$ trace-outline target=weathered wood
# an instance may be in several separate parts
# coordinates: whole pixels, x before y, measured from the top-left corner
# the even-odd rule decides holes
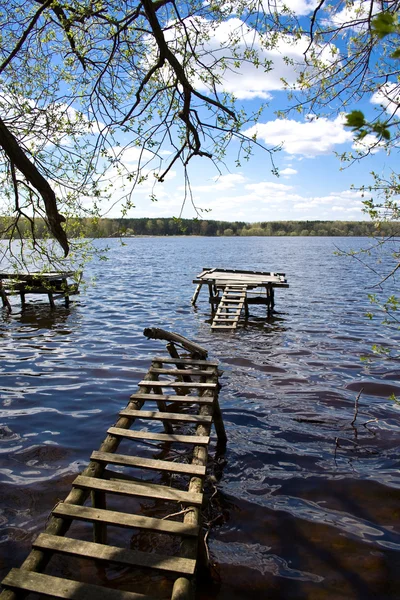
[[[124,528],[133,528],[149,530],[160,533],[172,534],[182,536],[197,536],[199,532],[198,527],[179,522],[125,513],[109,510],[96,509],[84,506],[67,505],[64,503],[59,503],[53,511],[56,516],[78,520],[92,522],[99,522]]]
[[[65,537],[40,534],[33,545],[41,549],[49,550],[70,555],[107,561],[123,565],[146,567],[169,572],[191,575],[194,573],[196,561],[185,558],[173,556],[166,556],[154,553],[150,553],[93,543]]]
[[[199,423],[206,423],[212,421],[212,416],[205,416],[182,413],[163,412],[157,411],[147,411],[139,410],[137,411],[126,409],[123,410],[118,413],[122,416],[132,417],[141,419],[158,420],[166,420],[182,422]]]
[[[193,396],[189,395],[185,396],[173,395],[163,395],[148,393],[136,393],[131,396],[131,400],[134,401],[135,399],[139,400],[148,401],[152,401],[163,400],[167,402],[176,403],[187,403],[191,404],[195,403],[200,404],[212,404],[213,402],[212,398],[204,396]]]
[[[162,500],[180,502],[186,504],[192,504],[197,506],[201,506],[203,498],[202,493],[192,493],[171,488],[157,484],[139,482],[133,483],[128,483],[104,480],[91,477],[78,476],[71,484],[76,487],[91,490],[93,489],[120,495],[145,497],[158,499]]]
[[[163,425],[165,433],[173,433],[173,428],[171,423],[167,421],[163,421]],[[167,406],[165,401],[161,400],[160,399],[157,403],[157,408],[158,406],[159,411],[164,412],[166,411]],[[153,378],[158,379],[159,375],[158,374],[154,369],[152,372],[150,368],[150,375],[152,376],[156,376]],[[162,367],[162,363],[153,362],[154,366],[159,368]],[[157,389],[153,391],[157,392]]]
[[[206,370],[196,369],[178,369],[160,368],[150,367],[150,371],[155,374],[165,374],[173,376],[182,376],[180,375],[189,376],[197,376],[206,375],[210,372]]]
[[[2,584],[7,587],[23,590],[40,594],[44,596],[60,598],[67,600],[154,600],[154,598],[146,595],[108,588],[91,584],[88,584],[25,570],[17,569],[12,569],[3,581]],[[14,593],[10,589],[8,593]]]
[[[46,530],[33,545],[33,549],[23,565],[22,571],[34,576],[42,576],[31,571],[43,569],[54,552],[114,562],[124,565],[148,566],[180,575],[174,587],[173,599],[188,600],[186,593],[192,588],[189,579],[194,573],[196,563],[203,483],[206,467],[207,450],[213,411],[220,412],[217,399],[218,387],[218,363],[203,358],[181,359],[171,341],[167,347],[171,355],[166,364],[175,364],[177,369],[163,369],[164,359],[154,360],[153,366],[139,385],[139,391],[131,396],[128,406],[120,414],[116,424],[107,431],[108,435],[98,451],[93,452],[89,465],[72,483],[72,489],[65,502],[55,507]],[[154,554],[106,546],[106,528],[111,525],[119,527],[144,529],[150,531],[182,536],[184,554],[182,558],[190,568],[176,567],[180,557],[158,557]],[[171,521],[107,510],[105,502],[107,494],[151,499],[187,506],[188,510],[181,522]],[[135,440],[186,443],[194,446],[192,464],[115,453],[122,438]],[[152,469],[167,473],[177,473],[191,476],[188,491],[143,481],[106,469],[107,464],[137,469]],[[173,422],[192,423],[197,426],[195,435],[158,433],[130,430],[131,425],[138,418],[156,419],[171,427]],[[63,537],[74,519],[92,523],[95,534],[94,542],[81,541]],[[167,404],[183,403],[200,406],[198,415],[168,412]],[[96,587],[93,594],[86,585],[83,598],[105,598],[102,587]],[[160,411],[140,411],[145,401],[156,401]],[[1,593],[1,600],[15,600],[16,593],[12,586]],[[80,506],[90,493],[92,497],[94,507]],[[174,390],[173,395],[151,393],[169,387]],[[179,381],[159,381],[159,375],[171,375]],[[199,391],[199,396],[185,395],[191,387]],[[175,567],[164,563],[164,559],[175,562]],[[67,580],[67,585],[81,585]],[[195,382],[191,381],[192,375],[200,379]],[[48,595],[57,595],[49,588]],[[71,598],[77,598],[73,590]],[[21,590],[30,591],[22,586]]]
[[[207,389],[211,389],[216,387],[216,383],[210,383],[188,382],[175,382],[164,380],[166,381],[156,381],[152,382],[151,386],[153,389],[166,387],[171,388],[186,388]],[[146,384],[142,381],[140,381],[138,386]]]
[[[205,468],[195,465],[170,461],[157,460],[153,459],[109,453],[94,451],[89,459],[124,466],[129,466],[146,469],[165,471],[173,473],[178,473],[203,476],[205,475]]]
[[[195,305],[201,289],[203,284],[201,283],[200,282],[197,286],[193,296],[191,302],[193,306]]]
[[[51,557],[49,553],[34,549],[29,554],[20,568],[27,571],[39,571],[44,569]],[[68,531],[71,521],[54,516],[50,516],[45,532],[52,535],[63,535]],[[63,503],[78,505],[84,503],[89,494],[89,488],[81,488],[73,487]],[[91,461],[82,473],[82,476],[89,477],[100,477],[104,471],[105,465],[99,462]],[[114,452],[118,447],[122,437],[107,435],[99,449],[101,451],[108,452]],[[130,427],[134,419],[125,417],[120,417],[115,426],[121,429]],[[1,600],[16,600],[18,596],[11,590],[4,590],[0,595]],[[128,407],[134,409],[140,409],[145,401],[141,399],[130,400]],[[149,381],[154,376],[147,374],[144,379]],[[141,390],[144,392],[148,389],[144,385]]]
[[[108,433],[113,435],[131,439],[141,440],[183,443],[207,445],[209,442],[209,437],[205,436],[185,435],[175,434],[153,433],[145,431],[136,431],[116,428],[115,426],[108,429]]]
[[[218,361],[208,360],[189,358],[179,358],[177,361],[175,358],[167,357],[155,357],[152,362],[159,362],[169,364],[178,362],[183,365],[194,365],[209,366],[218,367]]]
[[[206,349],[182,336],[173,332],[169,332],[162,329],[156,328],[145,328],[143,334],[148,338],[170,341],[178,343],[190,352],[202,358],[207,358],[208,352]]]
[[[93,527],[93,541],[97,543],[106,544],[107,542],[107,528],[105,524],[100,522],[94,522]],[[91,493],[92,507],[95,509],[106,510],[106,497],[105,493],[97,491],[92,491]]]

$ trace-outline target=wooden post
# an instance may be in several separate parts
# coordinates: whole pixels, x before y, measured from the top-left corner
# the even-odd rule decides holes
[[[11,311],[11,306],[9,300],[8,300],[6,292],[3,286],[3,283],[0,279],[0,295],[2,299],[2,303],[4,308],[7,308],[10,313]]]
[[[52,309],[56,308],[55,307],[55,303],[54,300],[53,295],[50,291],[48,294],[48,296],[49,302]]]
[[[201,288],[203,284],[201,283],[200,282],[197,286],[191,301],[192,305],[195,305],[200,292]]]
[[[96,543],[107,544],[107,524],[99,522],[93,522],[93,541]],[[92,504],[93,508],[106,509],[106,494],[103,492],[95,491],[91,491],[91,496]]]
[[[163,423],[163,427],[165,432],[168,433],[173,433],[173,426],[169,422],[164,420]],[[167,407],[166,402],[162,401],[157,401],[157,406],[160,412],[167,412]],[[158,368],[162,368],[162,363],[157,362],[153,362],[154,367]],[[162,390],[154,390],[156,394],[162,394]],[[157,375],[155,379],[159,381],[159,376]]]

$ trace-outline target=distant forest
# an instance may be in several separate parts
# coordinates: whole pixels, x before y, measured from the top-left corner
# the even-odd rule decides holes
[[[107,238],[112,237],[155,236],[303,236],[369,236],[373,235],[390,236],[400,236],[400,222],[386,222],[380,223],[379,230],[373,222],[363,221],[358,222],[350,221],[283,221],[251,223],[236,221],[234,222],[200,219],[155,218],[91,219],[80,218],[69,221],[66,228],[69,237]],[[19,231],[14,231],[14,237],[29,237],[30,224],[28,220],[19,220]],[[7,230],[11,220],[3,216],[0,220],[0,239],[9,238]],[[41,228],[45,233],[45,226],[40,227],[40,222],[36,221],[38,238],[41,234]]]

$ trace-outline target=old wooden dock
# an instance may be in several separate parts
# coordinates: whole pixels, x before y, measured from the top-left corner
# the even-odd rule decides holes
[[[236,329],[243,313],[246,318],[249,314],[249,304],[261,304],[267,306],[267,316],[271,315],[275,306],[275,288],[285,288],[289,287],[284,273],[253,271],[216,268],[203,268],[201,273],[193,281],[197,286],[191,303],[195,305],[200,292],[203,286],[207,286],[213,319],[211,326],[212,330],[229,330]]]
[[[8,297],[11,295],[19,295],[20,297],[22,306],[26,304],[26,295],[47,295],[51,308],[55,308],[55,300],[58,298],[63,298],[66,306],[69,306],[70,300],[70,296],[79,294],[79,287],[80,275],[72,271],[59,271],[57,272],[41,272],[19,273],[12,273],[0,272],[0,296],[2,300],[3,307],[11,312],[12,308]]]
[[[219,443],[225,445],[226,437],[218,400],[218,363],[208,359],[205,349],[181,336],[158,329],[148,329],[143,332],[147,337],[166,340],[169,355],[154,358],[148,372],[138,384],[138,391],[131,396],[128,405],[120,411],[117,422],[107,430],[107,436],[98,450],[93,452],[88,466],[73,482],[69,495],[53,509],[46,528],[33,543],[33,549],[20,568],[13,568],[2,582],[4,589],[0,596],[1,600],[14,600],[29,593],[50,597],[79,600],[149,600],[157,597],[157,583],[144,590],[140,583],[125,590],[108,587],[100,581],[84,581],[56,576],[51,573],[52,561],[56,555],[94,561],[95,565],[110,564],[162,575],[161,597],[182,600],[192,597],[198,559],[204,549],[201,528],[201,510],[211,428],[214,423]],[[117,528],[165,538],[160,543],[162,551],[158,552],[150,545],[147,552],[142,545],[134,548],[133,534],[128,548],[112,543],[112,533]],[[90,532],[77,526],[83,522],[90,525]],[[124,453],[116,453],[121,443],[125,446]],[[114,498],[119,499],[118,510],[114,504]],[[177,347],[183,349],[186,355],[179,354]]]

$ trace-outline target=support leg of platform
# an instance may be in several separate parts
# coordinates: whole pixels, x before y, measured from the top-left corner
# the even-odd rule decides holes
[[[6,293],[3,287],[2,281],[0,281],[0,295],[2,299],[2,304],[4,308],[7,308],[11,313],[11,306]]]
[[[55,307],[55,303],[54,300],[53,295],[50,291],[48,294],[48,296],[49,302],[52,309],[56,308]]]
[[[201,289],[203,284],[201,283],[199,284],[198,284],[195,291],[191,301],[192,305],[195,305]]]
[[[105,523],[93,523],[93,541],[96,543],[107,544],[107,527]],[[91,496],[92,504],[93,508],[106,509],[106,494],[102,492],[96,491],[92,491]]]

